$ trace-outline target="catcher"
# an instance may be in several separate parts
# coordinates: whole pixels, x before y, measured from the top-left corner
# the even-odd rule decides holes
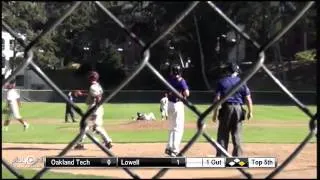
[[[88,105],[88,109],[92,108],[93,107],[102,100],[103,90],[101,86],[98,81],[99,79],[99,74],[95,71],[90,71],[89,74],[88,79],[90,84],[89,93],[87,94],[83,93],[80,91],[76,91],[76,96],[80,96],[87,95],[86,104]],[[112,140],[104,129],[103,126],[103,120],[104,110],[102,105],[100,105],[96,110],[96,111],[91,114],[92,115],[88,117],[89,119],[89,123],[87,127],[88,128],[92,130],[94,132],[100,135],[104,142],[105,147],[109,149],[112,147]],[[83,142],[86,136],[85,134],[81,139],[79,143],[75,146],[75,149],[84,149],[84,147]]]
[[[67,115],[71,115],[70,116],[72,120],[72,122],[78,122],[75,120],[75,116],[72,108],[70,104],[68,103],[66,103],[65,118],[65,123],[68,123],[69,122],[68,118],[69,116]],[[74,92],[70,91],[68,94],[68,98],[72,103],[73,101],[73,94],[76,94],[77,92],[77,96],[79,94],[80,96],[81,92],[82,91],[78,91]]]

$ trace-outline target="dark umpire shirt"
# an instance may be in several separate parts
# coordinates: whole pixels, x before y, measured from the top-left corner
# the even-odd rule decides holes
[[[189,89],[189,88],[186,82],[183,78],[179,81],[175,76],[170,76],[168,79],[168,81],[176,90],[182,94],[185,90]],[[169,92],[168,99],[170,101],[175,103],[176,102],[181,101],[177,97],[173,92]]]
[[[218,83],[216,91],[216,95],[220,95],[220,98],[224,97],[228,91],[240,81],[240,78],[236,76],[228,76],[219,80]],[[243,104],[244,104],[244,98],[249,95],[250,95],[250,91],[246,84],[245,84],[235,93],[225,101],[226,103]]]

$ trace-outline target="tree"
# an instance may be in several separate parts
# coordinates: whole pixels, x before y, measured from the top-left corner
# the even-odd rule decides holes
[[[18,33],[24,34],[26,35],[27,43],[34,39],[43,31],[46,25],[47,18],[47,14],[45,8],[45,4],[40,2],[28,2],[12,1],[7,2],[2,2],[3,8],[3,20],[7,22],[12,28],[12,29]],[[40,66],[45,68],[53,66],[57,63],[57,59],[55,55],[55,52],[58,48],[55,42],[51,40],[51,35],[47,35],[41,39],[39,43],[34,47],[35,51],[34,52],[34,59]]]
[[[72,62],[100,70],[107,82],[113,73],[120,75],[116,77],[123,77],[131,72],[141,60],[141,49],[138,44],[134,44],[125,32],[105,13],[92,2],[82,2],[82,4],[54,30],[49,34],[41,39],[35,47],[35,61],[43,68],[62,67]],[[204,74],[208,76],[209,83],[213,85],[219,75],[215,69],[223,60],[223,53],[219,58],[215,48],[217,44],[217,37],[231,30],[230,26],[205,3],[201,3],[163,39],[156,44],[151,50],[151,62],[159,71],[169,56],[169,42],[173,43],[177,51],[181,52],[183,58],[190,57],[193,67],[184,73],[192,87],[199,89],[206,89],[201,76],[201,67],[204,67]],[[103,1],[102,3],[133,32],[146,43],[158,37],[191,2],[135,1]],[[254,39],[262,44],[283,27],[296,12],[290,10],[289,5],[285,4],[283,14],[279,13],[280,4],[276,2],[232,2],[218,2],[214,3],[237,24],[242,23],[246,27],[245,31]],[[72,2],[34,2],[2,1],[3,8],[2,17],[16,31],[27,35],[27,41],[31,41],[65,12],[71,6]],[[316,12],[314,7],[305,17],[305,21],[301,21],[278,42],[278,52],[277,58],[273,58],[273,52],[268,49],[266,62],[280,62],[282,56],[289,57],[294,55],[293,45],[289,48],[289,44],[294,44],[294,48],[300,51],[304,43],[290,43],[296,36],[306,40],[305,47],[312,49],[315,45],[315,26]],[[141,72],[138,79],[133,81],[128,88],[136,88],[137,85],[149,88],[159,88],[158,85],[151,86],[155,80],[155,76],[150,76],[150,72],[146,70]],[[196,18],[203,51],[204,63],[201,62],[194,17]],[[247,45],[246,58],[251,62],[256,56],[256,48]],[[297,9],[301,9],[305,3],[293,2]],[[119,47],[123,48],[122,52],[116,51]],[[115,84],[121,80],[112,79]],[[228,53],[226,46],[222,48]],[[179,60],[179,57],[173,59]]]

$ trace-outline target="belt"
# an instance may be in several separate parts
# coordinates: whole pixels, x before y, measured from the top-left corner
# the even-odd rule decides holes
[[[178,100],[174,101],[168,100],[173,103],[181,102],[181,100]]]
[[[221,105],[241,105],[241,103],[231,102],[226,102]]]
[[[169,97],[168,100],[173,103],[180,102],[181,100],[179,98],[175,97]]]

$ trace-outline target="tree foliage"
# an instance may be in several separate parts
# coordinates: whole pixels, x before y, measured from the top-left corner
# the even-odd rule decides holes
[[[302,61],[315,61],[316,59],[316,49],[312,49],[310,50],[302,51],[295,54],[295,60]]]
[[[123,77],[127,67],[123,58],[126,51],[120,52],[116,50],[120,47],[132,47],[131,52],[139,50],[138,45],[128,46],[129,39],[121,28],[93,2],[83,2],[80,6],[53,31],[41,39],[35,47],[35,61],[43,68],[61,68],[73,62],[90,66],[92,68],[97,68],[107,76],[112,76],[111,72]],[[205,66],[208,76],[212,77],[209,70],[216,66],[221,61],[214,49],[217,43],[216,37],[231,30],[230,26],[211,8],[205,3],[200,3],[195,10],[191,13],[179,24],[165,38],[152,48],[152,63],[155,67],[160,69],[161,65],[165,63],[169,55],[168,48],[170,41],[176,49],[182,52],[184,58],[191,57],[193,68],[189,70],[192,75],[190,79],[191,83],[200,84],[201,73],[191,73],[201,71],[199,44],[195,27],[195,21],[199,28],[201,43],[205,60]],[[139,1],[102,1],[101,3],[106,7],[132,31],[144,41],[148,42],[156,38],[163,32],[191,2]],[[293,2],[296,10],[290,9],[288,3],[283,6],[282,2],[271,2],[267,1],[259,2],[243,2],[229,1],[228,3],[216,1],[216,5],[234,21],[245,25],[245,32],[262,44],[282,28],[305,3]],[[32,40],[61,16],[71,6],[72,2],[10,1],[2,1],[2,18],[16,31],[26,35],[28,43]],[[315,26],[316,12],[314,7],[306,16],[304,21],[298,21],[297,27],[305,27],[304,31],[308,32],[308,37],[310,41],[316,37]],[[302,31],[292,30],[280,41],[283,52],[292,50],[286,47],[290,39]],[[143,71],[139,81],[152,86],[154,79],[150,78],[148,71]],[[249,47],[247,59],[255,56],[254,52]],[[141,55],[131,59],[137,62],[141,61]],[[294,51],[287,54],[294,57]],[[309,46],[316,45],[312,40]],[[196,85],[201,89],[202,85]]]

